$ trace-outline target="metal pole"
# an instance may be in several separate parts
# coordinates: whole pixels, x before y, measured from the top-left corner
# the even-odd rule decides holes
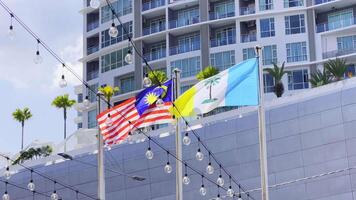
[[[97,166],[98,186],[98,199],[101,200],[105,200],[105,183],[104,164],[104,155],[103,142],[103,138],[100,132],[100,128],[98,126],[98,137],[97,135],[98,140],[97,147],[98,147],[97,158],[97,162],[98,162]],[[102,93],[99,91],[98,91],[97,95],[98,107],[98,111],[96,112],[100,113],[101,111],[101,97]]]
[[[178,159],[176,163],[176,200],[183,200],[183,185],[182,181],[183,177],[182,172],[182,163],[178,161],[178,160],[182,160],[182,139],[180,127],[180,121],[178,117],[176,117],[176,141],[175,139],[176,145],[176,155]],[[174,71],[175,76],[174,81],[174,99],[177,99],[180,94],[180,70],[176,68]]]
[[[261,176],[262,200],[269,200],[268,183],[268,179],[267,158],[267,148],[265,124],[265,118],[264,97],[264,92],[263,75],[263,71],[261,63],[261,56],[262,47],[256,46],[256,53],[258,62],[259,78],[259,104],[258,108],[259,130],[259,136],[260,158],[260,166]]]

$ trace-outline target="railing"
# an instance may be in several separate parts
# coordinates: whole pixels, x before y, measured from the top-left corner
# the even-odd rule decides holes
[[[354,53],[356,53],[356,47],[352,47],[352,48],[345,49],[341,49],[327,52],[323,53],[323,59],[325,59],[335,57],[346,55]]]
[[[255,14],[255,7],[241,7],[240,10],[240,15],[244,15]]]
[[[315,0],[314,4],[316,5],[325,3],[334,1],[336,0]]]
[[[217,38],[211,39],[210,44],[211,47],[224,46],[224,45],[235,44],[236,42],[236,35],[234,36],[219,38]]]
[[[90,21],[87,25],[87,32],[88,32],[99,27],[99,20],[91,22]]]
[[[284,8],[288,8],[293,7],[303,6],[304,4],[303,0],[284,0]]]
[[[195,18],[188,19],[184,21],[182,20],[177,19],[171,20],[169,22],[169,27],[170,29],[180,27],[189,25],[197,23],[199,23],[199,17],[193,17]]]
[[[149,61],[157,60],[163,58],[167,57],[166,56],[166,49],[164,48],[159,51],[155,52],[150,52],[143,55],[146,60]]]
[[[212,20],[220,19],[224,18],[231,17],[235,16],[235,12],[224,13],[218,12],[210,12],[209,15],[209,19]]]
[[[241,43],[245,43],[250,42],[257,41],[256,33],[251,33],[253,34],[241,34]]]
[[[99,46],[90,46],[92,47],[88,47],[87,50],[87,55],[89,55],[95,52],[99,51]]]
[[[198,50],[200,50],[200,41],[195,41],[197,42],[188,43],[190,44],[182,45],[178,46],[170,47],[170,55],[174,55],[188,52]]]
[[[164,21],[163,23],[158,25],[154,26],[145,27],[143,30],[143,35],[149,35],[155,33],[160,32],[165,30],[166,23]]]
[[[93,71],[87,72],[87,78],[86,76],[87,81],[89,81],[93,79],[98,78],[99,72],[99,70],[97,70]]]
[[[339,29],[342,28],[354,25],[356,24],[356,17],[354,16],[352,17],[338,21],[333,22],[329,22],[325,23],[317,24],[316,28],[317,33],[324,32],[331,30]]]
[[[142,4],[142,11],[144,11],[156,8],[162,6],[166,5],[165,4],[165,0],[152,0],[148,2]]]

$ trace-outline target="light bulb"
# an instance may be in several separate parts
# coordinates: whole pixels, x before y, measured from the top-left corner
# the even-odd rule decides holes
[[[150,147],[149,147],[145,154],[147,159],[152,160],[154,156],[154,154],[151,149]]]
[[[9,29],[7,34],[10,40],[14,40],[15,36],[16,36],[16,32],[14,30],[12,25],[10,25]]]
[[[242,118],[244,116],[240,113],[238,117],[238,118]]]
[[[191,141],[191,140],[188,135],[188,133],[186,133],[185,136],[184,135],[182,142],[183,140],[183,144],[187,146],[190,145]]]
[[[220,195],[219,193],[215,199],[216,200],[221,200]]]
[[[145,88],[146,86],[146,88],[151,86],[152,84],[152,83],[151,79],[147,76],[143,79],[143,84]]]
[[[170,174],[172,172],[172,168],[169,162],[168,161],[164,168],[165,173]]]
[[[224,184],[224,178],[223,180],[222,175],[219,175],[218,180],[217,178],[217,183],[221,188]]]
[[[62,88],[66,87],[67,85],[67,81],[65,80],[65,76],[63,75],[62,74],[61,79],[59,82],[59,86]]]
[[[5,173],[4,171],[4,176],[6,180],[9,180],[11,177],[11,173],[9,169],[9,167],[7,167]]]
[[[2,200],[10,200],[10,197],[8,193],[7,194],[7,190],[2,197]]]
[[[128,50],[128,51],[124,59],[126,63],[131,64],[133,63],[132,53],[131,50]]]
[[[190,183],[190,179],[186,173],[185,176],[184,176],[182,181],[184,185],[188,185]]]
[[[58,196],[55,190],[51,195],[50,198],[51,196],[51,200],[58,200]]]
[[[207,193],[207,191],[205,187],[204,186],[203,184],[199,190],[199,192],[201,196],[205,196]]]
[[[238,200],[242,200],[241,194],[239,194]]]
[[[200,149],[199,148],[196,154],[196,158],[198,161],[202,161],[204,158],[204,156]]]
[[[115,23],[112,23],[112,25],[109,29],[109,36],[112,37],[117,37],[118,35],[118,30],[115,25]]]
[[[34,63],[36,64],[40,64],[44,61],[43,60],[42,56],[41,56],[39,51],[36,51],[36,54],[34,59]]]
[[[156,102],[156,106],[159,107],[165,106],[164,105],[164,101],[160,98],[158,98]]]
[[[90,100],[89,102],[88,96],[86,96],[83,102],[84,107],[88,109],[90,106]]]
[[[98,9],[100,6],[100,0],[91,0],[90,3],[90,7],[94,9]]]
[[[108,125],[109,127],[113,125],[113,121],[109,113],[108,116],[105,122],[107,127]]]
[[[229,197],[233,197],[234,196],[234,192],[231,186],[229,186],[229,189],[227,191],[227,196]]]
[[[30,181],[27,186],[28,190],[33,191],[35,190],[35,183],[34,185],[33,180],[30,180]]]
[[[211,175],[212,174],[214,173],[214,168],[211,164],[210,162],[206,168],[206,172]]]

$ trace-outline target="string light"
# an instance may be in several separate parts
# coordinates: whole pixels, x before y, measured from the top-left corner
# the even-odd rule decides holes
[[[217,196],[215,200],[221,200],[220,195],[220,187],[218,185],[218,192]]]
[[[30,181],[27,186],[28,190],[33,191],[35,190],[35,185],[33,181],[33,170],[31,170],[31,177]]]
[[[187,165],[185,162],[185,174],[182,180],[183,184],[185,185],[189,185],[190,182],[190,178],[188,177],[187,170]]]
[[[8,182],[5,182],[5,191],[2,197],[2,200],[10,200],[10,197],[7,190]]]
[[[151,144],[150,146],[151,139],[152,138],[148,137],[148,148],[145,154],[146,158],[150,160],[152,160],[154,156],[154,154],[151,149]]]
[[[241,188],[239,184],[238,186],[239,190],[239,193],[238,200],[242,200],[241,192]]]
[[[50,197],[51,199],[52,200],[58,200],[58,195],[56,191],[56,181],[54,181],[54,190]]]
[[[202,175],[202,184],[200,190],[199,188],[199,192],[201,196],[205,196],[207,193],[207,191],[205,187],[204,186],[204,175]]]
[[[43,59],[41,55],[40,56],[39,46],[41,43],[39,39],[37,39],[37,41],[36,54],[34,58],[34,63],[37,64],[41,64],[43,61]]]
[[[202,161],[204,158],[204,154],[202,153],[200,147],[197,151],[196,155],[196,159],[199,161]]]
[[[144,87],[148,88],[149,87],[152,85],[152,82],[150,78],[149,78],[147,73],[146,72],[144,79],[143,78],[143,83]]]
[[[11,178],[11,174],[9,166],[7,166],[5,171],[4,174],[5,179],[8,180]]]
[[[159,107],[165,106],[164,105],[164,101],[160,98],[158,98],[156,102],[156,106]]]
[[[107,118],[105,122],[107,127],[108,125],[109,127],[113,125],[113,121],[111,117],[110,112],[107,116]]]
[[[172,168],[169,161],[169,151],[167,151],[167,162],[164,168],[165,173],[169,174],[172,173]]]
[[[114,21],[114,19],[111,26],[109,29],[109,36],[114,38],[118,36],[118,29],[117,29],[115,24]]]
[[[90,7],[94,9],[98,9],[100,6],[100,0],[90,0]]]
[[[220,164],[219,169],[220,171],[219,176],[217,180],[217,184],[221,187],[223,187],[224,183],[224,178],[223,180],[222,175],[221,171],[222,167]]]
[[[63,69],[61,78],[59,82],[59,86],[62,88],[66,87],[67,85],[67,80],[66,82],[64,72],[65,64],[62,64],[63,68],[61,69]]]
[[[214,167],[212,166],[211,159],[211,154],[209,151],[209,162],[207,167],[206,168],[207,175],[208,174],[210,175],[214,173]]]
[[[16,34],[13,27],[13,17],[14,17],[12,13],[10,13],[10,17],[11,16],[9,29],[7,34],[10,39],[11,40],[13,40],[14,39]]]
[[[132,64],[133,62],[133,55],[131,50],[129,46],[128,49],[128,50],[126,55],[124,59],[127,64]]]
[[[229,178],[230,183],[229,187],[227,191],[227,196],[230,197],[234,197],[234,189],[233,191],[231,181],[232,177],[230,175]]]
[[[191,138],[190,140],[189,135],[187,131],[185,134],[185,135],[182,140],[184,145],[188,146],[188,144],[189,146],[191,142]]]

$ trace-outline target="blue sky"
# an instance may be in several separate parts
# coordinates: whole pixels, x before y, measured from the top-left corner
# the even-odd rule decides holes
[[[51,101],[58,95],[68,93],[72,98],[77,99],[73,92],[73,86],[79,84],[77,80],[67,72],[68,87],[63,89],[58,87],[58,82],[60,78],[61,68],[57,61],[40,48],[41,53],[44,59],[42,64],[36,65],[33,61],[36,49],[36,41],[28,34],[14,21],[14,28],[16,35],[15,40],[10,40],[7,36],[10,20],[10,15],[0,6],[0,89],[1,93],[0,98],[0,152],[10,153],[14,153],[20,150],[21,132],[21,128],[18,122],[14,121],[11,114],[17,108],[30,107],[34,117],[25,123],[25,145],[34,140],[60,142],[63,137],[63,112],[51,106]],[[82,15],[78,12],[82,7],[82,0],[3,0],[16,14],[56,52],[71,66],[81,75],[81,65],[78,61],[82,56]],[[71,134],[77,129],[72,119],[77,115],[73,108],[68,115],[68,133]]]

